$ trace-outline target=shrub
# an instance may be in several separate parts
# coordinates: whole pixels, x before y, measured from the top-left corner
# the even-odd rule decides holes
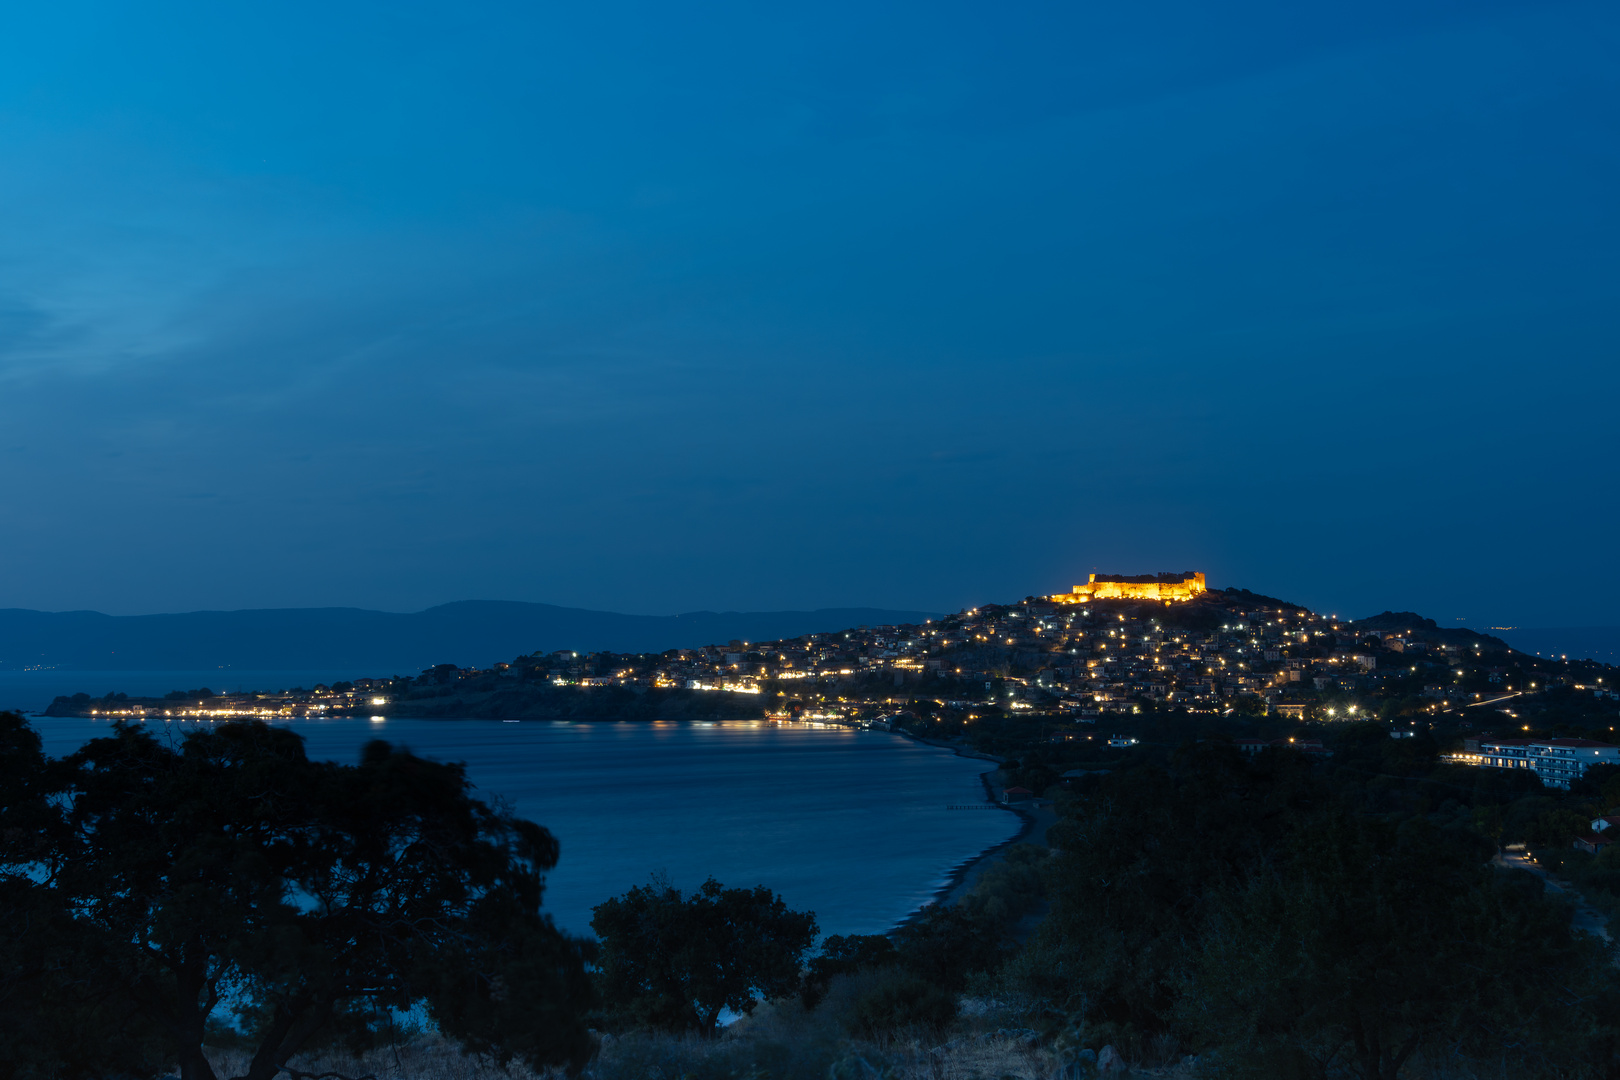
[[[861,1038],[880,1040],[902,1034],[936,1035],[951,1024],[957,1016],[958,1006],[955,996],[937,984],[903,971],[890,969],[863,973],[851,978],[852,990],[847,1004],[841,1011],[840,1021],[851,1035]]]

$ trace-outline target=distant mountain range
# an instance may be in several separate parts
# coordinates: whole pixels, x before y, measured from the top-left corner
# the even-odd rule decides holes
[[[763,641],[870,625],[917,623],[940,615],[931,612],[861,608],[766,612],[695,612],[671,616],[642,616],[541,604],[498,601],[465,601],[411,613],[394,613],[351,608],[265,609],[115,617],[96,612],[48,612],[0,608],[0,672],[44,668],[68,671],[353,670],[385,675],[412,674],[438,662],[482,667],[523,654],[568,649],[578,651],[653,652],[740,640]],[[1620,626],[1497,629],[1493,634],[1521,651],[1620,664]],[[1385,613],[1355,625],[1405,619],[1433,625],[1415,615]]]
[[[853,608],[766,612],[696,612],[671,616],[640,616],[531,603],[466,600],[412,613],[393,613],[350,608],[271,609],[112,617],[98,612],[48,612],[0,608],[0,672],[37,668],[113,671],[169,671],[232,668],[263,671],[325,668],[367,670],[379,675],[412,674],[438,662],[483,667],[521,655],[565,649],[578,651],[653,652],[740,640],[761,641],[849,629],[856,626],[916,623],[940,616],[930,612]]]

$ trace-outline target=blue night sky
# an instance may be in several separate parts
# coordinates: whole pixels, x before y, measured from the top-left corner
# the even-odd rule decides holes
[[[0,59],[0,606],[135,612],[344,604],[404,611],[465,598],[534,600],[635,612],[871,605],[943,610],[1066,587],[1087,573],[1206,569],[1215,585],[1241,585],[1350,615],[1413,608],[1448,624],[1575,625],[1618,621],[1615,406],[1620,329],[1620,6],[1594,3],[1121,3],[880,4],[107,3],[14,5]]]

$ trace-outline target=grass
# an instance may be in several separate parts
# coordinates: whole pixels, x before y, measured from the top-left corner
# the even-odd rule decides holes
[[[714,1039],[646,1032],[603,1037],[600,1052],[585,1072],[586,1080],[1069,1080],[1086,1074],[1068,1072],[1048,1041],[1005,1025],[1013,1019],[993,1006],[968,1010],[948,1031],[900,1031],[876,1040],[851,1037],[843,1023],[836,989],[816,1010],[806,1010],[796,1001],[765,1004]],[[356,1059],[339,1052],[302,1058],[291,1063],[302,1072],[381,1080],[561,1080],[560,1074],[538,1075],[514,1063],[509,1071],[462,1053],[455,1044],[432,1035],[419,1035],[400,1045],[375,1051]],[[219,1050],[209,1056],[221,1078],[244,1074],[249,1056],[241,1051]],[[1192,1078],[1190,1068],[1135,1069],[1131,1075]]]

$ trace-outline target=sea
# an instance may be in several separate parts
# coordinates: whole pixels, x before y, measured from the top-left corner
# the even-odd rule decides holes
[[[994,765],[888,732],[773,722],[726,722],[409,720],[376,718],[285,721],[304,738],[311,757],[353,763],[366,741],[381,738],[433,759],[463,762],[480,798],[506,800],[518,814],[546,826],[560,840],[561,860],[549,877],[543,906],[566,931],[588,935],[593,905],[659,877],[689,891],[711,876],[727,887],[767,886],[797,910],[814,911],[821,934],[872,934],[889,930],[937,896],[964,864],[1016,835],[1022,824],[1016,814],[989,806],[981,776]],[[48,754],[58,757],[111,730],[108,720],[33,717]],[[159,737],[179,741],[198,721],[146,721]]]

